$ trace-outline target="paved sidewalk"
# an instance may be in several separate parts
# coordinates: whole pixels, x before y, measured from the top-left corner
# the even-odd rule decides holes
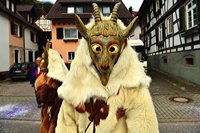
[[[160,73],[150,72],[150,74],[152,78],[152,82],[150,88],[150,90],[154,104],[159,123],[159,127],[160,133],[200,133],[200,87],[195,85],[189,84],[182,82],[178,82],[167,76],[163,75]],[[186,103],[174,102],[169,99],[173,97],[185,97],[191,99],[190,103]]]
[[[0,133],[39,133],[40,125],[40,110],[41,109],[37,108],[36,100],[33,88],[31,86],[28,81],[22,81],[24,80],[14,82],[10,80],[5,80],[7,81],[0,81]]]

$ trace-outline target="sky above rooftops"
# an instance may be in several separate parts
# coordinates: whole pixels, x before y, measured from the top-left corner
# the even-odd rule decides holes
[[[132,5],[133,11],[138,11],[143,1],[144,0],[122,0],[126,7],[129,9],[130,5],[131,7]],[[43,1],[47,2],[48,1],[54,3],[55,3],[56,0],[37,0],[39,1]]]

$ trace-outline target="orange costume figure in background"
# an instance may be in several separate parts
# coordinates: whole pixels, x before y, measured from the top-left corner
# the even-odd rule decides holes
[[[43,59],[41,64],[40,67],[42,72],[43,70],[43,74],[38,77],[36,81],[35,86],[37,90],[37,96],[43,105],[42,104],[41,115],[41,122],[40,133],[55,133],[55,128],[57,124],[57,118],[61,104],[62,104],[62,99],[59,98],[57,94],[57,89],[62,83],[62,76],[54,74],[54,71],[58,71],[60,68],[58,67],[62,67],[63,68],[61,69],[66,71],[61,73],[64,74],[66,74],[68,70],[67,69],[64,65],[65,65],[64,62],[60,56],[58,52],[48,48],[50,48],[50,43],[48,43],[46,47],[42,56]],[[57,64],[56,61],[59,61]],[[49,64],[50,62],[50,66]],[[49,69],[48,67],[49,65]],[[53,75],[53,79],[52,77]]]

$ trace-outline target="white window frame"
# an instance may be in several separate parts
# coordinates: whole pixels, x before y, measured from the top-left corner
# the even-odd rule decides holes
[[[159,0],[156,0],[156,12],[159,10],[160,6]]]
[[[67,56],[68,60],[71,61],[75,58],[75,52],[73,51],[68,51]],[[72,53],[74,53],[74,57],[72,57]],[[71,57],[70,55],[71,53]],[[69,58],[70,57],[72,58]]]
[[[159,40],[158,38],[159,42],[162,41],[163,41],[163,38],[162,33],[163,35],[162,31],[163,33],[162,28],[162,23],[158,28],[158,32]]]
[[[168,35],[169,35],[173,33],[173,20],[172,15],[168,17],[167,20],[167,31]]]
[[[78,39],[78,30],[74,27],[67,27],[63,28],[63,39],[65,40],[69,40]],[[76,31],[76,38],[72,38],[66,37],[65,32],[66,29],[75,29]]]
[[[30,17],[28,13],[27,17],[27,21],[30,22]]]
[[[11,3],[11,11],[14,12],[14,7],[15,9],[14,4],[14,3]]]
[[[103,7],[102,8],[102,13],[106,14],[110,14],[110,7],[109,6],[105,6]],[[108,10],[109,8],[109,12],[105,12],[107,7]]]
[[[75,13],[78,13],[79,14],[83,13],[83,8],[84,7],[76,7],[75,9]],[[80,8],[82,9],[82,11],[81,12],[77,12],[77,9]]]
[[[74,14],[75,12],[75,7],[74,7],[70,6],[72,7],[67,7],[67,13],[70,14]],[[71,12],[70,10],[71,8]],[[72,12],[72,10],[73,10],[73,11]]]
[[[10,6],[10,0],[6,0],[6,8],[8,8],[9,10]]]
[[[20,36],[20,28],[19,24],[15,23],[14,24],[14,35],[18,36],[19,38]],[[15,31],[15,26],[17,26],[17,31]],[[16,34],[16,32],[17,32],[17,33]]]
[[[149,13],[147,13],[147,22],[148,24],[150,20],[149,17]]]
[[[196,26],[198,25],[196,24],[194,24],[194,11],[195,7],[197,12],[197,0],[195,5],[192,4],[194,0],[191,0],[188,4],[187,2],[186,9],[186,20],[187,24],[185,25],[187,25],[187,29],[190,29]],[[188,13],[191,12],[191,27],[189,24],[189,17]],[[190,3],[191,5],[191,6],[189,9],[188,7]],[[198,17],[197,18],[198,20]]]

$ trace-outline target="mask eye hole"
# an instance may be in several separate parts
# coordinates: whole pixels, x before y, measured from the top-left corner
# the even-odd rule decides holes
[[[91,45],[93,52],[98,54],[102,52],[102,46],[100,44],[96,43],[94,43],[93,45],[92,43],[92,47]]]
[[[117,44],[113,44],[109,46],[108,49],[108,50],[110,54],[114,54],[118,53],[119,49],[119,46]]]

